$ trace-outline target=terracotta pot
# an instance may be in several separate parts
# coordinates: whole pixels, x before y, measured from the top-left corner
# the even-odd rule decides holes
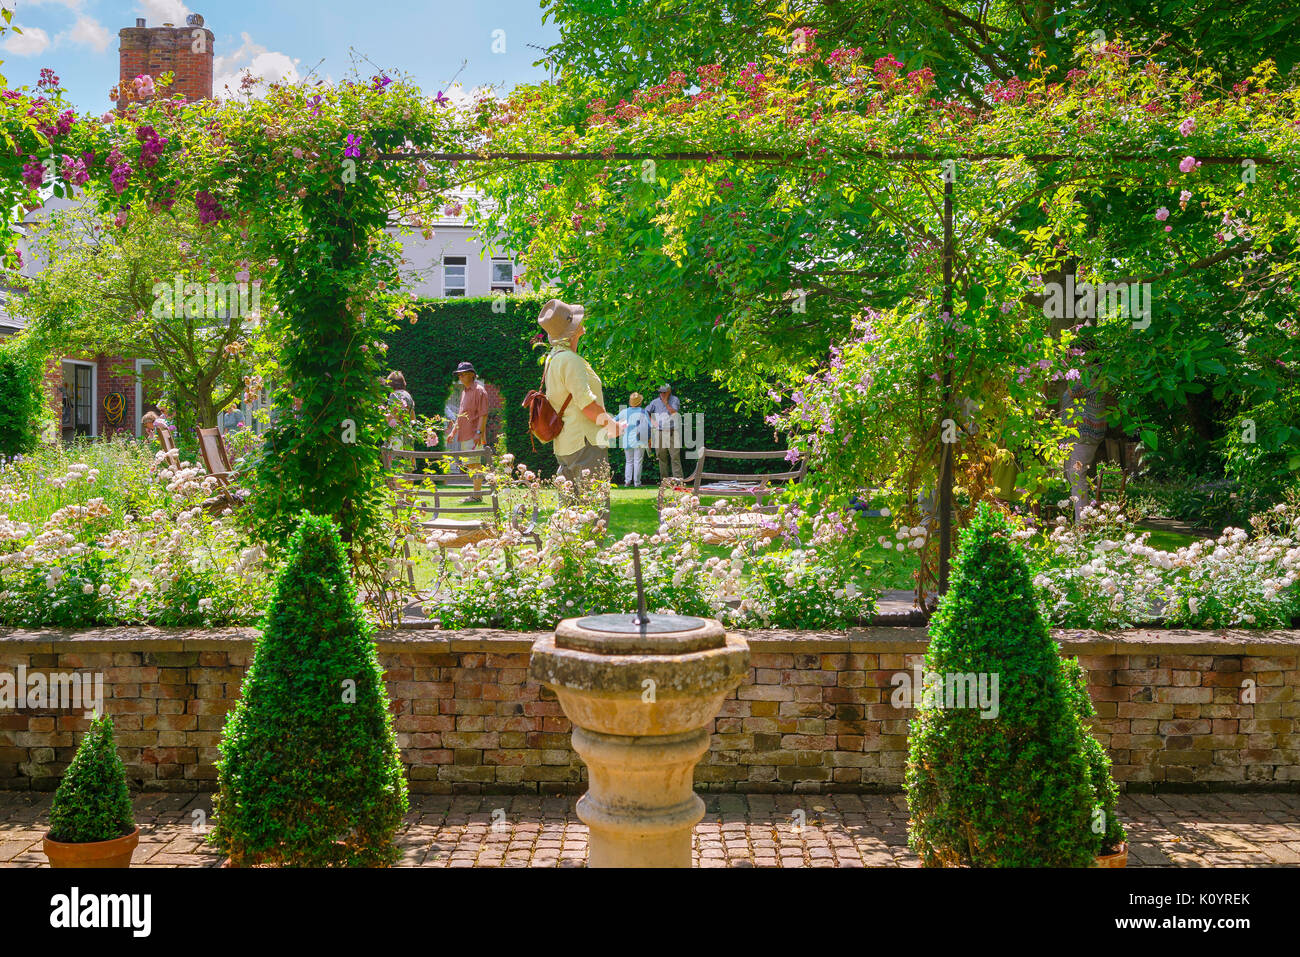
[[[132,832],[122,837],[107,841],[84,843],[66,843],[52,840],[47,834],[43,841],[43,849],[51,868],[128,868],[139,841],[140,830],[138,825]]]
[[[1093,866],[1099,868],[1125,868],[1127,863],[1128,851],[1128,847],[1127,843],[1122,843],[1117,852],[1110,854],[1097,856]]]

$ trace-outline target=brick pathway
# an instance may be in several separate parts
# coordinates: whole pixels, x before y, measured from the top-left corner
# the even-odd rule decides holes
[[[907,814],[903,795],[707,795],[707,814],[695,832],[695,864],[706,867],[747,866],[816,867],[917,866],[917,859],[906,847]],[[1300,866],[1300,793],[1123,795],[1120,808],[1130,835],[1130,866]],[[587,828],[575,817],[573,797],[499,796],[412,796],[407,823],[397,839],[404,852],[402,866],[582,866],[586,855]],[[216,866],[221,861],[194,830],[210,817],[210,794],[152,794],[139,795],[134,802],[142,834],[134,866]],[[51,794],[0,791],[0,866],[28,867],[45,865],[41,845]]]

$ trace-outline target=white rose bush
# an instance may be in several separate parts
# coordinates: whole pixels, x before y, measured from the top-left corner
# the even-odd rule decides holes
[[[215,496],[215,480],[187,461],[172,469],[161,455],[135,441],[122,440],[43,448],[32,456],[0,464],[0,624],[27,627],[80,627],[110,624],[140,624],[209,626],[252,622],[260,615],[266,599],[268,577],[261,548],[249,544],[229,508],[204,507]]]
[[[1027,539],[1034,562],[1035,580],[1050,620],[1060,626],[1106,630],[1161,623],[1171,627],[1206,628],[1286,628],[1300,613],[1300,500],[1292,499],[1251,520],[1252,529],[1226,528],[1217,539],[1200,541],[1170,552],[1150,546],[1150,532],[1137,532],[1130,517],[1116,504],[1084,508],[1078,526],[1061,517],[1046,537],[1027,529],[1017,534]]]

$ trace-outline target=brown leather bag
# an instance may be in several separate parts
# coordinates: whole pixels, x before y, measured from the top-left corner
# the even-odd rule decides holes
[[[543,442],[551,442],[558,436],[563,427],[563,414],[572,398],[572,393],[567,397],[558,413],[545,394],[545,379],[550,360],[549,356],[544,366],[539,390],[530,390],[521,405],[528,410],[529,430],[532,437]]]

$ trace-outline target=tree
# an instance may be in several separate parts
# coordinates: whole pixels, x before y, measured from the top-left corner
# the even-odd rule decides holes
[[[1300,261],[1292,230],[1300,139],[1288,116],[1298,96],[1267,61],[1231,87],[1211,72],[1172,67],[1118,42],[1076,47],[1077,67],[1063,76],[1045,60],[1031,75],[986,83],[987,109],[936,96],[933,76],[885,56],[869,64],[858,49],[826,49],[806,37],[800,53],[766,57],[732,72],[710,63],[640,91],[618,106],[597,97],[578,133],[566,125],[567,91],[550,85],[518,89],[492,113],[492,147],[503,151],[568,152],[603,158],[599,161],[503,167],[488,182],[484,222],[525,252],[526,272],[555,276],[563,294],[587,305],[593,340],[612,352],[634,350],[643,365],[710,370],[753,400],[822,391],[820,408],[852,409],[865,389],[913,416],[904,441],[888,415],[868,415],[851,430],[836,430],[836,416],[785,416],[814,457],[814,480],[891,492],[899,519],[917,525],[915,495],[933,487],[946,428],[958,449],[958,486],[973,504],[990,485],[987,443],[1024,455],[1024,487],[1038,487],[1060,461],[1051,450],[1063,437],[1042,396],[1073,380],[1123,391],[1133,384],[1114,375],[1121,362],[1171,367],[1160,379],[1168,391],[1210,374],[1241,382],[1270,347],[1287,375],[1297,358],[1295,339],[1279,333],[1255,340],[1179,335],[1199,350],[1192,364],[1151,348],[1183,315],[1205,322],[1213,309],[1231,313],[1224,321],[1254,331],[1298,304],[1290,277]],[[1138,287],[1159,305],[1150,324],[1128,303],[1075,303],[1057,316],[1049,304],[1076,285]],[[854,382],[833,374],[860,321],[874,313],[904,316],[896,336],[855,346],[867,362]],[[944,176],[954,179],[955,297],[948,316],[940,277]],[[1110,348],[1085,356],[1075,334],[1087,323]],[[1259,161],[1215,163],[1227,150]],[[857,469],[868,456],[882,468]]]
[[[559,28],[560,38],[546,53],[568,82],[594,96],[605,96],[613,103],[702,64],[717,64],[730,73],[799,45],[798,30],[826,49],[859,48],[868,63],[882,56],[899,56],[907,70],[931,69],[940,97],[960,97],[974,107],[991,105],[987,83],[1026,76],[1038,60],[1063,75],[1072,63],[1077,37],[1123,39],[1137,48],[1150,48],[1165,62],[1207,67],[1236,80],[1244,79],[1263,55],[1274,59],[1285,76],[1300,59],[1300,10],[1263,0],[1096,0],[1072,3],[1016,2],[1009,0],[975,3],[946,0],[789,0],[774,4],[743,0],[718,0],[708,3],[626,0],[546,0],[546,16]]]
[[[46,222],[34,224],[34,244],[45,267],[33,278],[18,307],[33,319],[31,335],[51,349],[147,359],[165,372],[168,393],[175,399],[177,424],[186,432],[194,426],[214,427],[220,412],[239,401],[246,391],[245,379],[274,352],[261,317],[272,310],[271,296],[263,297],[262,288],[268,269],[253,259],[237,227],[228,221],[201,227],[192,203],[185,202],[170,210],[133,209],[120,218],[104,214],[88,203],[52,213]]]
[[[228,716],[217,761],[219,789],[213,804],[217,822],[210,839],[238,865],[269,863],[291,866],[372,866],[391,862],[397,856],[392,838],[408,806],[407,791],[381,668],[372,639],[372,629],[361,613],[337,529],[329,519],[304,514],[291,540],[238,702]]]

